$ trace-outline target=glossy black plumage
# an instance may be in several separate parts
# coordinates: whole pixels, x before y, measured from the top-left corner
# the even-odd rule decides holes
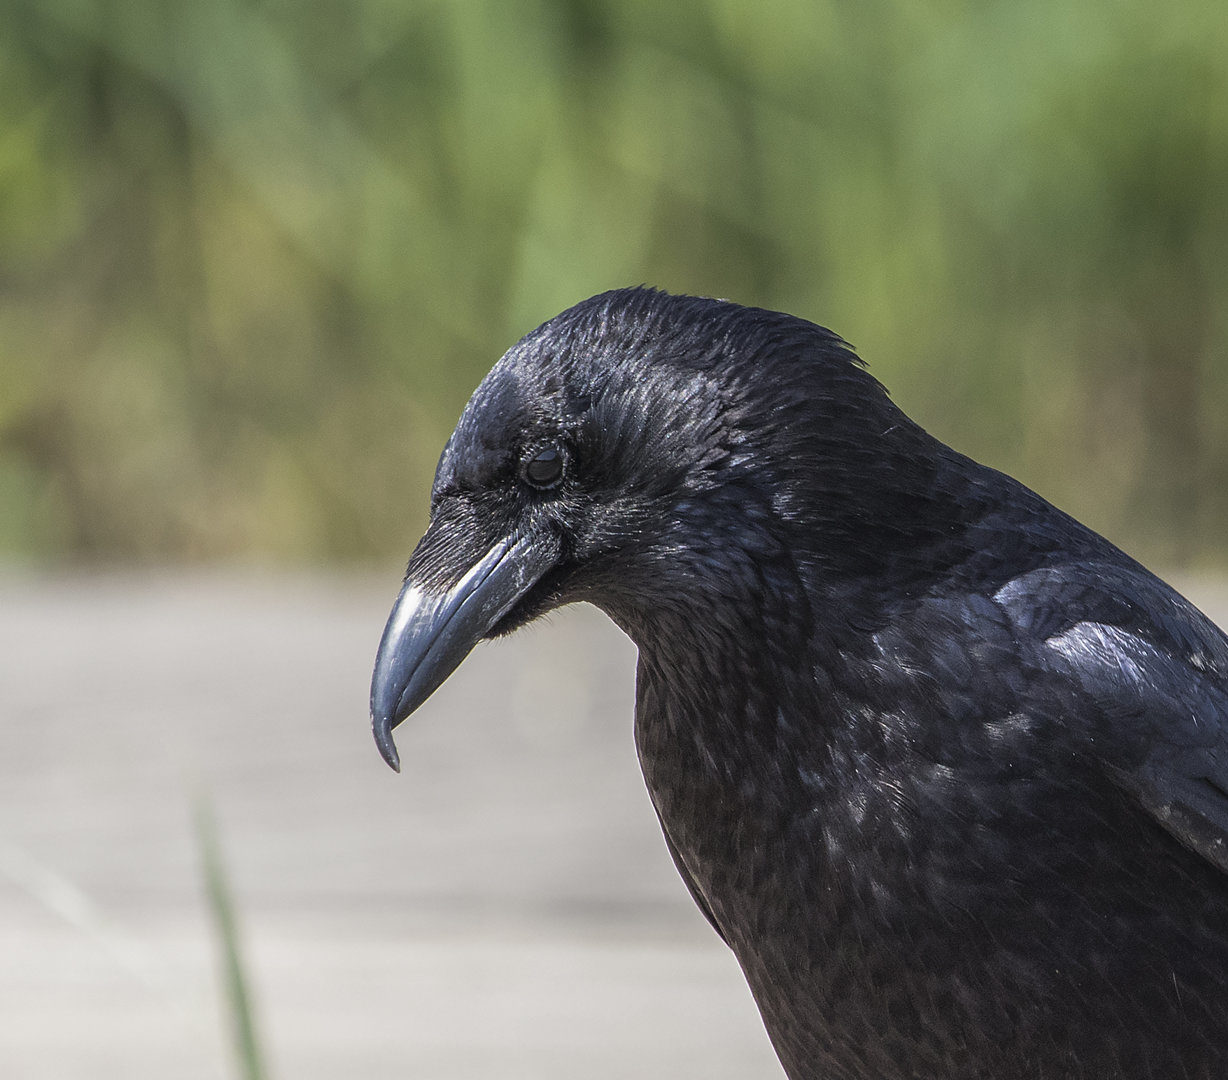
[[[585,599],[604,609],[640,647],[635,734],[645,779],[677,868],[700,907],[740,960],[785,1070],[793,1080],[1129,1080],[1228,1077],[1228,641],[1202,614],[1119,550],[1017,483],[950,450],[907,420],[836,335],[788,315],[640,289],[594,296],[517,343],[477,389],[439,463],[429,530],[416,550],[382,645],[371,697],[374,732],[392,763],[391,729],[420,704],[481,637],[505,632],[560,604]]]

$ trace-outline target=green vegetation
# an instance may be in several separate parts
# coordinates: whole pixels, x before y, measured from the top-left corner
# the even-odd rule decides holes
[[[208,801],[201,799],[196,808],[196,833],[202,864],[207,903],[214,923],[221,961],[224,1010],[231,1029],[238,1077],[242,1080],[266,1080],[268,1074],[265,1068],[246,975],[236,914],[217,837],[216,824]]]
[[[792,0],[784,2],[597,0],[7,0],[0,8],[0,555],[37,561],[170,559],[351,560],[403,555],[419,524],[437,452],[473,384],[515,337],[568,304],[603,288],[642,282],[784,308],[831,326],[855,343],[904,406],[935,432],[1023,479],[1149,559],[1196,562],[1228,556],[1228,18],[1222,0],[982,0]]]

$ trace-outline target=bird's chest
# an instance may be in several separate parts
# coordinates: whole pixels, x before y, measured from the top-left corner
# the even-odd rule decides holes
[[[735,700],[706,701],[694,692],[680,696],[641,677],[637,707],[636,742],[646,786],[683,871],[697,887],[736,953],[770,951],[777,942],[794,959],[807,950],[829,953],[848,926],[851,868],[839,857],[842,850],[852,851],[856,826],[847,813],[848,802],[859,804],[859,823],[881,825],[880,794],[870,784],[862,791],[835,788],[831,747],[815,735],[824,720],[809,713],[805,732],[790,723],[788,710],[752,685],[739,686]]]
[[[865,1075],[840,1070],[844,1053],[864,1040],[853,1030],[890,1006],[892,998],[909,999],[915,992],[908,968],[919,967],[917,948],[928,949],[905,895],[909,888],[899,855],[901,838],[873,783],[841,793],[842,807],[834,807],[830,781],[832,749],[819,740],[801,740],[769,715],[734,724],[715,717],[699,718],[665,694],[640,692],[637,743],[646,784],[678,861],[741,963],[782,1061],[796,1057],[810,1071],[790,1075],[836,1077]]]
[[[1015,956],[1011,942],[1051,939],[1069,907],[1069,893],[1041,885],[1071,877],[1060,857],[1069,835],[1087,828],[1057,785],[1045,786],[1021,756],[999,762],[976,750],[978,717],[969,717],[961,758],[953,765],[895,745],[889,722],[894,707],[883,698],[874,725],[863,708],[856,739],[843,738],[854,703],[837,695],[828,703],[810,702],[801,731],[777,692],[760,695],[779,704],[769,711],[751,687],[731,710],[692,693],[675,696],[668,687],[642,680],[637,705],[637,744],[648,789],[679,863],[734,951],[747,977],[781,1058],[794,1078],[963,1076],[945,1056],[950,1048],[978,1039],[986,1055],[1013,1033],[1002,1010],[979,1013],[980,1004],[998,1000],[978,988],[1008,983],[1030,999],[1044,1000],[1045,967]],[[914,1072],[917,1061],[931,1063],[931,1073]],[[1072,942],[1083,933],[1069,921]]]

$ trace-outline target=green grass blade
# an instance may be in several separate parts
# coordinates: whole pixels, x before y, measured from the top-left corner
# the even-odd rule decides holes
[[[219,943],[223,970],[225,1005],[229,1018],[240,1075],[245,1080],[267,1080],[268,1074],[265,1067],[245,969],[235,910],[218,843],[216,825],[211,809],[206,800],[201,800],[197,806],[196,825],[209,906]]]

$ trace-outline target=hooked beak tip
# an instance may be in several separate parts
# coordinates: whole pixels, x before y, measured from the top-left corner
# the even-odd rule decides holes
[[[383,759],[394,772],[400,773],[400,764],[399,755],[392,734],[393,723],[390,718],[386,716],[382,717],[372,716],[372,729],[376,744]]]
[[[559,540],[550,530],[501,538],[473,563],[454,584],[444,587],[425,586],[407,576],[389,617],[377,653],[370,698],[372,731],[381,755],[389,766],[399,773],[399,758],[392,735],[393,729],[413,712],[436,690],[487,632],[559,559]],[[439,544],[437,523],[420,544]]]

